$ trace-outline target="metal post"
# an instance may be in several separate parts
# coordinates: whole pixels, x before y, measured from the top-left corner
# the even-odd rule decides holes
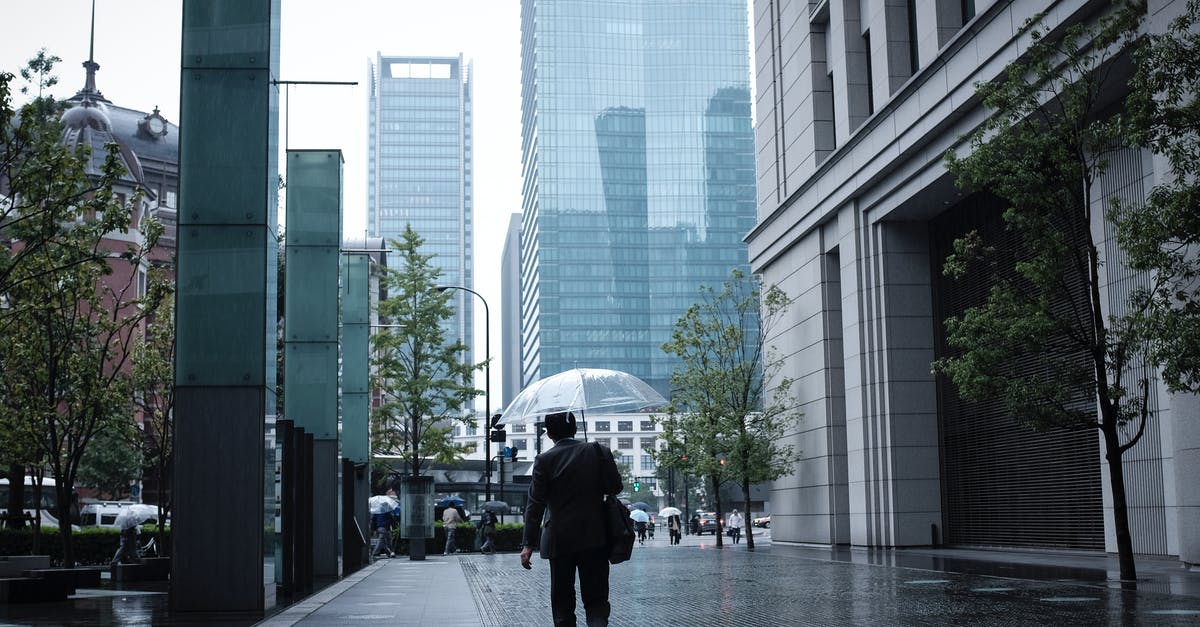
[[[458,289],[471,293],[478,297],[483,304],[485,313],[485,427],[484,432],[485,460],[490,460],[490,434],[492,426],[492,418],[490,410],[490,316],[487,301],[483,296],[474,290],[463,286],[438,286],[434,289],[440,292],[450,289]],[[490,468],[485,468],[485,501],[491,501],[491,479]],[[490,462],[485,461],[485,467]]]

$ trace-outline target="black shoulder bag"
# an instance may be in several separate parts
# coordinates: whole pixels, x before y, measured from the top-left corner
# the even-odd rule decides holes
[[[604,498],[604,513],[609,553],[609,564],[616,564],[629,560],[631,557],[636,536],[634,525],[630,517],[630,510],[614,495],[606,494]],[[593,442],[597,455],[597,470],[599,475],[603,477],[603,470],[601,465],[605,452],[599,444]]]

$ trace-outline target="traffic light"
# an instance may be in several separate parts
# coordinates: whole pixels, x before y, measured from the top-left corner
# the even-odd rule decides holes
[[[636,492],[640,491],[640,486],[641,484],[639,480],[635,479],[633,483],[633,490]]]

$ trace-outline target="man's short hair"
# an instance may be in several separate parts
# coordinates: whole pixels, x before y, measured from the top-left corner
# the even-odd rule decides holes
[[[558,412],[545,415],[544,422],[547,434],[552,440],[556,441],[563,438],[572,437],[577,433],[577,426],[576,419],[572,412]]]

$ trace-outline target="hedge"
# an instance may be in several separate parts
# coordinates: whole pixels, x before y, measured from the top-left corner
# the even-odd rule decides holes
[[[115,554],[119,545],[119,530],[105,527],[86,527],[72,533],[76,565],[108,565]],[[33,555],[33,529],[27,528],[18,530],[8,529],[0,529],[0,555]],[[38,554],[50,556],[52,565],[61,566],[63,559],[62,540],[57,527],[42,526]],[[139,541],[144,544],[155,532],[154,525],[143,525]]]
[[[520,523],[510,523],[508,524],[498,524],[494,538],[494,543],[497,551],[517,551],[521,542],[524,524]],[[460,552],[475,552],[479,550],[476,538],[478,531],[473,524],[467,523],[459,525],[456,532],[455,540]],[[434,537],[425,539],[426,554],[441,554],[445,547],[445,531],[441,522],[436,522],[434,530]],[[398,538],[398,529],[394,529],[392,547],[397,554],[408,554],[409,540]]]

